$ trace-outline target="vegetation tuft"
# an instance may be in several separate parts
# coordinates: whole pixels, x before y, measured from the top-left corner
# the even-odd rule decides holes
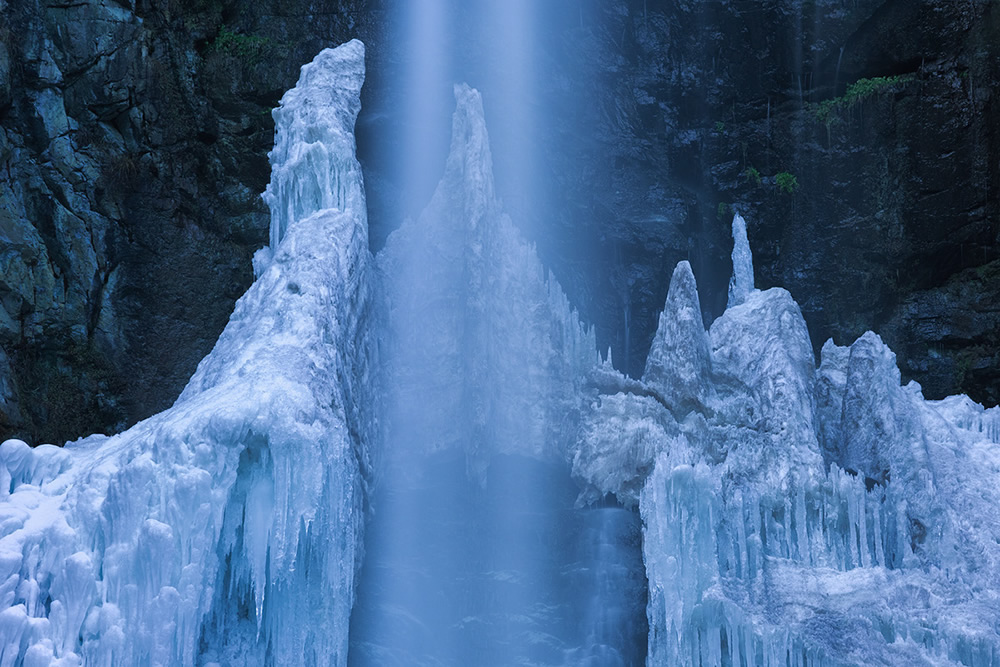
[[[798,189],[799,185],[796,176],[786,171],[775,174],[775,182],[780,190],[785,193],[791,195]]]
[[[241,61],[245,65],[252,66],[262,62],[276,44],[272,39],[255,35],[247,35],[234,32],[223,25],[210,47],[210,51],[229,56]]]
[[[829,126],[843,110],[851,108],[869,98],[895,91],[915,78],[914,73],[909,74],[868,78],[860,79],[849,85],[842,96],[833,98],[811,105],[812,113],[817,120]]]

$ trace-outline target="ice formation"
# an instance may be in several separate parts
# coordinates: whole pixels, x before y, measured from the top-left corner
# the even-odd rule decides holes
[[[388,303],[387,353],[390,429],[396,425],[387,442],[387,457],[397,450],[429,452],[456,447],[466,449],[471,467],[481,467],[488,456],[498,453],[520,454],[541,459],[562,460],[574,433],[566,414],[578,412],[579,384],[598,358],[593,330],[584,327],[561,289],[503,210],[494,192],[492,164],[480,93],[465,85],[457,85],[451,148],[443,179],[419,219],[407,222],[391,235],[377,259]]]
[[[362,509],[375,420],[371,271],[362,183],[354,152],[353,129],[364,72],[364,48],[356,41],[318,55],[276,112],[277,139],[268,199],[272,209],[273,256],[259,258],[260,277],[238,303],[228,326],[173,407],[114,437],[92,436],[60,448],[7,441],[0,448],[2,611],[0,615],[0,665],[264,664],[277,655],[297,664],[345,664],[347,628],[364,513]]]
[[[996,514],[1000,493],[995,482],[1000,471],[1000,408],[984,409],[964,396],[926,402],[916,384],[901,386],[894,355],[871,331],[846,348],[827,343],[817,370],[800,310],[785,290],[755,291],[743,220],[734,219],[734,270],[728,310],[705,332],[701,326],[693,277],[685,262],[677,266],[642,381],[618,380],[622,391],[601,396],[586,416],[574,460],[574,473],[598,493],[616,492],[625,504],[638,502],[644,525],[644,556],[649,584],[649,665],[995,665],[1000,663],[999,530]]]
[[[611,513],[594,533],[607,533],[605,552],[578,548],[565,523],[586,524],[586,518],[565,516],[574,499],[564,461],[576,431],[587,372],[599,362],[593,330],[584,327],[563,292],[505,213],[494,191],[491,155],[480,93],[461,84],[454,89],[456,103],[450,151],[442,179],[425,211],[393,232],[377,259],[387,304],[384,355],[386,372],[385,441],[356,619],[352,628],[352,665],[359,666],[465,665],[507,666],[541,653],[559,656],[579,646],[581,620],[565,606],[566,598],[552,593],[574,556],[597,564],[633,524]],[[616,590],[600,597],[596,575],[578,585],[600,602],[585,622],[600,626],[602,601],[610,604]],[[593,644],[607,640],[595,630]]]
[[[754,289],[754,278],[751,253],[747,236],[746,222],[740,214],[735,213],[732,223],[732,234],[734,241],[734,247],[731,255],[733,271],[729,285],[728,308],[741,304]]]
[[[632,513],[606,505],[580,522],[592,539],[567,580],[583,585],[577,648],[539,630],[557,610],[545,596],[524,615],[514,614],[554,570],[543,537],[560,534],[536,507],[557,495],[543,485],[572,467],[581,506],[613,495],[641,515],[648,592],[649,666],[1000,665],[1000,408],[985,409],[963,396],[928,402],[914,383],[902,387],[893,354],[873,332],[846,346],[825,344],[818,369],[802,315],[787,290],[755,290],[745,221],[737,214],[728,310],[705,331],[692,267],[677,265],[642,379],[626,378],[596,354],[594,337],[502,209],[496,194],[480,95],[458,85],[452,143],[443,181],[423,214],[394,232],[376,262],[368,252],[364,192],[352,135],[365,68],[363,46],[357,41],[318,54],[275,112],[277,134],[266,198],[272,212],[271,245],[254,256],[255,283],[239,302],[226,329],[172,408],[114,437],[90,436],[61,448],[9,440],[0,447],[0,665],[345,664],[367,508],[375,506],[373,557],[380,570],[384,642],[362,644],[371,664],[463,663],[457,656],[479,655],[475,664],[523,662],[521,647],[445,645],[438,654],[422,645],[441,626],[455,643],[516,631],[540,664],[623,664],[607,638],[628,626],[628,605],[604,605],[634,581],[622,552]],[[474,589],[508,618],[454,617],[463,607],[440,603],[431,619],[411,615],[445,579],[464,571],[463,556],[481,558],[494,582]],[[426,526],[456,541],[430,545]],[[455,527],[483,529],[472,545]],[[463,482],[438,484],[451,465]]]

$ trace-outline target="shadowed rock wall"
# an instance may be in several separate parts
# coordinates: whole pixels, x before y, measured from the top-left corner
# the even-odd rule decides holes
[[[259,196],[268,179],[267,153],[273,142],[272,107],[316,52],[362,31],[359,17],[377,19],[377,12],[363,13],[364,2],[339,3],[318,14],[310,3],[208,0],[148,2],[16,0],[0,3],[0,353],[0,438],[19,433],[33,440],[60,442],[94,431],[111,433],[170,405],[226,323],[233,304],[253,279],[249,256],[267,241],[268,213]]]

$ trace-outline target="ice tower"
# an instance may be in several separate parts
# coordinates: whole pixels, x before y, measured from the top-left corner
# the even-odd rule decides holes
[[[0,635],[0,664],[175,665],[206,664],[346,664],[348,622],[364,517],[364,500],[376,418],[372,284],[362,183],[354,152],[353,130],[364,73],[364,46],[356,41],[318,54],[275,113],[277,133],[268,198],[272,211],[272,248],[258,257],[259,278],[238,302],[230,322],[173,407],[114,437],[92,436],[60,448],[9,441],[0,446],[0,511],[3,517]]]

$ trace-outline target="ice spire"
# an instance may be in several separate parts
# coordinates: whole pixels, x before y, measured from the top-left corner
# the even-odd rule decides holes
[[[272,166],[271,180],[263,196],[271,210],[270,249],[275,252],[291,223],[324,209],[351,210],[367,214],[360,167],[355,157],[354,125],[360,109],[360,89],[364,79],[364,46],[359,40],[353,40],[336,49],[326,49],[311,62],[302,67],[298,84],[283,95],[279,107],[272,112],[276,128],[275,145],[269,156]]]
[[[650,350],[642,380],[656,390],[668,403],[672,409],[680,410],[702,404],[709,387],[710,360],[708,336],[703,325],[695,277],[688,262],[684,261],[677,264],[672,276],[664,309],[661,313],[656,334]]]
[[[489,215],[499,215],[499,207],[495,193],[492,159],[480,92],[464,83],[454,85],[456,108],[453,117],[451,145],[444,175],[434,194],[429,210],[451,206],[471,228],[475,228],[479,220]]]
[[[747,237],[746,222],[740,214],[735,213],[732,224],[732,233],[734,244],[732,255],[733,272],[729,286],[728,307],[732,307],[743,303],[749,293],[754,290],[754,279],[752,257]]]

